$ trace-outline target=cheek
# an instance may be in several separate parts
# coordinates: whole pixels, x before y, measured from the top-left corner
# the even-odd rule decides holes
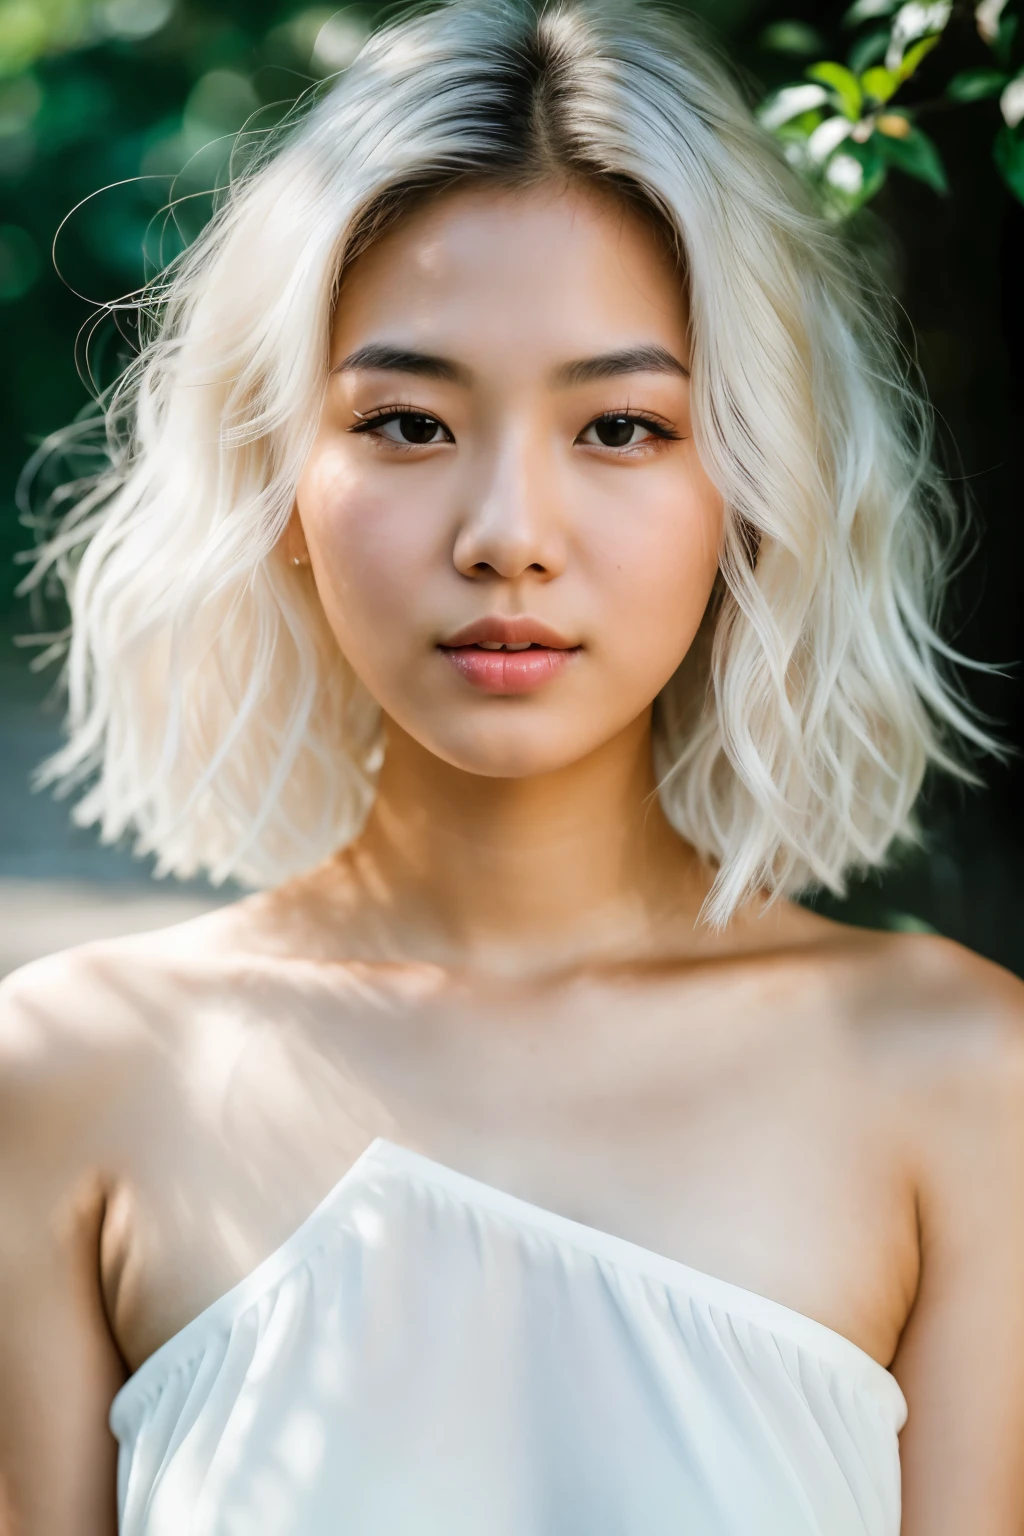
[[[664,673],[663,681],[674,671],[693,638],[705,610],[717,573],[722,521],[722,500],[702,471],[639,475],[614,504],[606,506],[590,546],[601,565],[609,604],[609,639],[614,632],[632,659],[632,667],[644,675]]]
[[[416,593],[436,564],[439,521],[421,494],[400,496],[374,475],[339,452],[325,454],[304,473],[296,498],[310,552],[318,593],[338,642],[353,662],[370,647],[378,654],[388,650],[389,636],[398,637],[400,627],[407,631]]]

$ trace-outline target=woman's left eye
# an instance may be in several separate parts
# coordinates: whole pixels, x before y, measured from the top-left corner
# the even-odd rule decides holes
[[[675,433],[651,420],[622,412],[604,414],[591,422],[577,438],[577,442],[588,445],[616,449],[637,447],[654,438],[660,439],[675,438]]]

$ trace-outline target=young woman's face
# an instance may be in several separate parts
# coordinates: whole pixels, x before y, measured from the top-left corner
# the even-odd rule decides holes
[[[292,548],[306,542],[320,599],[341,649],[388,717],[435,755],[468,771],[491,776],[522,776],[561,768],[596,749],[643,716],[691,646],[716,575],[722,508],[693,446],[686,309],[675,267],[642,217],[590,187],[547,187],[525,193],[474,187],[445,194],[409,216],[345,273],[332,334],[330,376],[320,429],[299,483]]]

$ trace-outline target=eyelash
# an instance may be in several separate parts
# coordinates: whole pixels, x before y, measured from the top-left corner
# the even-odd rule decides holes
[[[662,441],[679,441],[682,437],[661,418],[626,408],[606,410],[590,420],[581,430],[580,436],[599,422],[618,419],[626,419],[651,432],[654,437]],[[420,408],[408,403],[396,403],[374,408],[371,412],[361,413],[359,422],[347,430],[353,433],[370,433],[375,428],[406,415],[417,415],[435,422],[447,433],[449,429],[437,418]],[[642,444],[618,450],[608,450],[627,453],[643,446]],[[455,441],[450,433],[448,441]],[[392,444],[399,449],[404,445]]]
[[[440,420],[420,407],[406,403],[396,403],[385,406],[378,407],[367,413],[356,413],[361,419],[347,430],[353,433],[364,433],[372,431],[374,427],[383,425],[404,415],[413,415],[437,422],[445,432],[449,431]]]
[[[580,435],[599,422],[604,421],[622,419],[628,420],[650,431],[657,439],[665,441],[681,441],[681,434],[675,431],[663,418],[624,407],[619,409],[610,409],[601,413],[586,424],[582,430]],[[628,448],[620,451],[629,452]]]

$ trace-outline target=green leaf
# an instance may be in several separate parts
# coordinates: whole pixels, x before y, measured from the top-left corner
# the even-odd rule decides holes
[[[935,48],[941,39],[941,34],[936,33],[921,39],[910,47],[904,55],[899,67],[899,78],[901,82],[907,80],[915,71],[925,56]]]
[[[912,128],[906,136],[899,138],[880,133],[873,134],[871,141],[889,165],[931,186],[936,192],[944,194],[948,191],[948,180],[938,151],[932,140],[918,128]]]
[[[764,50],[799,57],[809,57],[819,53],[827,46],[824,38],[818,30],[804,22],[796,20],[782,20],[769,25],[758,38],[758,46]]]
[[[807,140],[823,119],[823,113],[819,110],[811,110],[796,115],[774,130],[776,137],[781,140]]]
[[[820,186],[823,199],[823,208],[827,216],[840,220],[852,216],[879,191],[887,176],[887,167],[873,151],[868,143],[862,145],[848,138],[837,154],[832,156],[825,167]]]
[[[898,76],[892,71],[880,66],[876,66],[865,71],[861,76],[860,83],[865,94],[880,104],[887,102],[897,88],[900,82]]]
[[[1009,68],[1011,61],[1011,57],[1019,19],[1017,15],[1005,15],[1000,19],[997,36],[992,44],[992,50],[998,61],[1005,67]]]
[[[1005,72],[992,70],[978,69],[959,73],[950,80],[946,88],[946,95],[952,100],[962,102],[971,102],[992,97],[1000,93],[1004,86],[1008,83],[1009,77]]]
[[[868,67],[884,58],[887,51],[890,38],[890,29],[882,28],[867,33],[852,43],[847,56],[847,63],[853,72],[859,74]]]
[[[1008,188],[1018,200],[1024,203],[1024,135],[1019,128],[1014,129],[1004,126],[996,136],[993,147],[993,153],[996,164]]]
[[[864,181],[861,193],[861,203],[866,202],[878,192],[886,179],[887,166],[875,143],[876,135],[862,144],[852,140],[845,141],[843,151],[860,162],[864,173]]]
[[[859,120],[863,99],[863,94],[857,77],[845,66],[837,62],[827,61],[811,65],[805,72],[807,77],[831,89],[835,95],[842,114],[852,121]]]
[[[856,26],[865,21],[890,16],[898,7],[901,0],[856,0],[845,13],[843,19],[843,24],[847,26]]]

